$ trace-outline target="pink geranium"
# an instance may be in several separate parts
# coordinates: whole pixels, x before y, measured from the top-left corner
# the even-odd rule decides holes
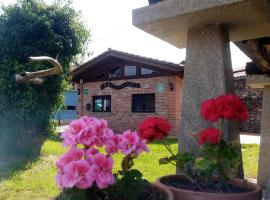
[[[57,177],[57,181],[59,185],[63,188],[71,188],[75,186],[80,189],[85,189],[92,186],[94,179],[88,176],[87,178],[85,175],[89,169],[89,165],[87,161],[83,160],[76,160],[78,161],[73,161],[68,164],[64,168],[64,170],[58,173]]]
[[[85,155],[84,150],[79,149],[74,147],[72,147],[68,152],[63,155],[56,161],[56,165],[58,169],[63,170],[65,166],[71,162],[72,161],[76,161],[81,160],[84,155]]]
[[[105,120],[92,117],[84,116],[77,120],[74,120],[66,130],[61,135],[64,146],[70,146],[70,150],[58,159],[56,163],[58,170],[56,178],[57,184],[62,188],[70,188],[75,187],[82,189],[91,188],[95,182],[99,189],[104,189],[115,183],[115,178],[112,173],[113,163],[112,154],[116,153],[120,151],[124,154],[126,158],[131,159],[135,158],[144,151],[148,152],[149,150],[146,145],[146,140],[142,140],[137,133],[129,130],[124,132],[123,134],[114,134],[112,129],[108,128],[108,124]],[[103,154],[98,150],[102,147],[104,147],[107,154]]]

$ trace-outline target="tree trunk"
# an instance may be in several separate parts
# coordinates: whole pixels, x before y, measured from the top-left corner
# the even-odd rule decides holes
[[[23,131],[19,129],[13,130],[17,132],[11,132],[11,128],[10,130],[4,133],[2,132],[0,136],[0,179],[11,174],[14,169],[15,171],[18,166],[23,167],[29,161],[36,159],[40,154],[42,146],[46,138],[40,134],[38,134],[36,129],[29,130],[25,129]]]

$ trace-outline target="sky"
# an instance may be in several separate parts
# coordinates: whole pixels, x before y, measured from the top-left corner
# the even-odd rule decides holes
[[[177,63],[179,63],[185,59],[185,49],[179,49],[174,46],[151,35],[137,28],[132,25],[132,9],[138,8],[149,5],[147,0],[73,0],[73,6],[76,10],[81,12],[85,22],[91,31],[91,42],[89,45],[89,51],[93,52],[93,55],[87,59],[90,59],[105,51],[109,48],[139,55]],[[241,52],[235,45],[231,43],[232,64],[234,69],[244,68],[245,64],[251,60]],[[7,5],[16,1],[14,0],[0,0],[0,3]],[[51,2],[53,0],[44,0],[47,2]]]

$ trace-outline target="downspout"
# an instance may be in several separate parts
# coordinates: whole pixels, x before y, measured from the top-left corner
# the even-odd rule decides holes
[[[81,93],[80,91],[81,99],[81,116],[80,117],[84,116],[83,115],[83,102],[84,104],[83,97],[83,79],[80,79],[80,89]]]

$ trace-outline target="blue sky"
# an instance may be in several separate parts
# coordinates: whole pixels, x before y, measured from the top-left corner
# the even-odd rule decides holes
[[[185,49],[179,49],[132,26],[132,10],[141,7],[149,5],[147,0],[73,0],[73,5],[76,10],[81,11],[85,21],[90,29],[91,29],[92,41],[89,46],[89,51],[93,51],[93,56],[95,56],[110,48],[127,52],[140,55],[178,63],[185,59]],[[249,59],[233,44],[231,44],[232,63],[234,69],[243,68]],[[15,2],[15,0],[0,0],[0,2],[6,5]],[[46,0],[47,2],[51,2],[53,0]]]

